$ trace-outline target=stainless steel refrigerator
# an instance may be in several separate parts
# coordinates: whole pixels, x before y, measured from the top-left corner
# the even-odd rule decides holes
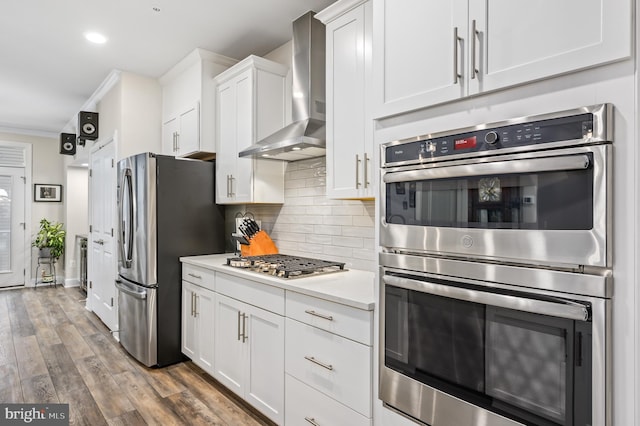
[[[118,162],[118,175],[119,253],[117,287],[119,291],[119,336],[121,345],[135,358],[146,366],[162,366],[181,361],[183,357],[181,350],[181,265],[178,257],[224,252],[224,207],[215,204],[215,162],[177,158],[149,153],[144,153],[126,158]]]

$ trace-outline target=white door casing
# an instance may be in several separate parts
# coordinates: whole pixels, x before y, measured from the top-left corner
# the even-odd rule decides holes
[[[115,283],[117,272],[117,240],[115,236],[116,231],[116,193],[117,181],[115,160],[116,136],[105,143],[96,145],[91,151],[89,194],[90,205],[89,210],[90,214],[89,255],[87,308],[91,310],[112,330],[118,330],[117,294]]]
[[[26,226],[25,213],[25,196],[26,188],[24,167],[0,167],[0,287],[20,286],[25,284],[26,262],[25,231]]]

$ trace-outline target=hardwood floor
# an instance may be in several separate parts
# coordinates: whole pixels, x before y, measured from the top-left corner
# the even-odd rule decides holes
[[[254,411],[193,363],[186,362],[159,369],[150,369],[140,364],[127,354],[95,315],[85,309],[84,295],[79,288],[63,288],[59,286],[0,291],[0,403],[69,403],[70,425],[198,425],[203,424],[226,425],[274,425],[270,421]]]

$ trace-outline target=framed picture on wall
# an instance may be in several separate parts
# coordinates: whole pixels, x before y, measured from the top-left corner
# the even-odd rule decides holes
[[[44,184],[34,184],[34,202],[62,202],[62,185]]]

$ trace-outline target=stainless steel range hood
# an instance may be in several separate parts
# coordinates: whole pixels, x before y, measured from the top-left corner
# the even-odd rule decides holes
[[[325,120],[325,28],[323,24],[314,18],[315,12],[308,12],[293,22],[292,95],[292,123],[239,153],[239,157],[293,161],[317,157],[325,155],[326,135]]]

